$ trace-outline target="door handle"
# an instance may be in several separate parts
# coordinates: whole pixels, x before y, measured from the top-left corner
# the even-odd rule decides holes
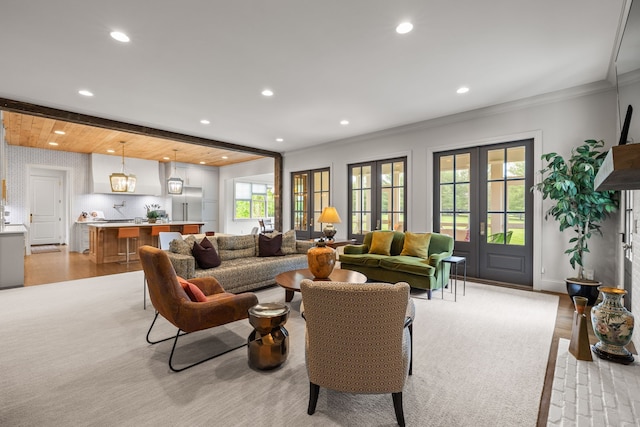
[[[480,235],[483,236],[485,235],[486,231],[486,224],[485,222],[481,222],[480,225]]]
[[[30,213],[30,220],[29,220],[31,224],[33,221],[33,215],[34,214]]]
[[[623,250],[631,250],[632,248],[632,244],[623,243],[622,246]]]

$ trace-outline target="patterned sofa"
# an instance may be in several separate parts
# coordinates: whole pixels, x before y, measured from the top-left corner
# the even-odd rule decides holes
[[[237,293],[248,291],[275,284],[275,276],[286,271],[308,268],[306,251],[313,246],[313,242],[296,240],[295,231],[292,230],[282,234],[282,241],[281,250],[284,256],[259,256],[259,235],[243,235],[205,236],[212,243],[220,258],[221,263],[218,267],[203,269],[198,266],[195,258],[192,254],[194,243],[202,240],[192,235],[185,236],[183,240],[175,240],[171,242],[168,254],[177,275],[185,279],[208,277],[215,277],[220,283],[226,292]],[[272,237],[277,233],[267,236]]]
[[[416,247],[407,250],[409,245],[405,245],[405,233],[394,231],[374,231],[366,234],[362,245],[345,245],[344,254],[340,255],[341,268],[360,272],[367,276],[368,280],[392,283],[401,282],[407,282],[411,287],[427,290],[428,299],[431,299],[432,291],[440,288],[449,281],[449,269],[444,266],[441,260],[452,255],[454,246],[454,239],[447,235],[436,233],[406,233],[408,239],[412,241],[422,241],[423,247]],[[387,236],[387,247],[382,250],[374,250],[374,233],[383,233],[377,236]]]

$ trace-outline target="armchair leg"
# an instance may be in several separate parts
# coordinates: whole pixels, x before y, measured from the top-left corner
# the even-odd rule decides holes
[[[410,338],[410,343],[411,347],[410,352],[410,360],[409,371],[409,375],[412,375],[413,354],[413,324],[410,324],[408,327]]]
[[[310,382],[310,392],[308,410],[308,415],[313,415],[315,411],[317,403],[320,388],[319,385],[314,384]]]
[[[402,399],[402,391],[397,393],[392,393],[392,396],[397,422],[400,427],[405,427],[405,423],[403,410]]]
[[[169,365],[170,369],[174,372],[180,372],[187,369],[195,366],[232,351],[238,349],[247,345],[246,341],[242,344],[228,349],[222,352],[206,358],[192,364],[179,368],[175,368],[172,363],[178,339],[181,336],[188,334],[188,333],[183,332],[179,329],[174,337],[169,337],[156,341],[151,341],[149,337],[152,329],[158,317],[159,313],[157,310],[154,318],[146,336],[146,339],[149,344],[155,344],[169,340],[174,339],[173,345],[169,359]]]

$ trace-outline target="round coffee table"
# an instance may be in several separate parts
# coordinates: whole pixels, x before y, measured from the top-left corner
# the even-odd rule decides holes
[[[364,283],[367,281],[367,277],[363,274],[355,271],[343,269],[334,269],[333,271],[327,279],[315,279],[312,273],[307,269],[299,269],[278,274],[275,278],[276,283],[280,286],[284,288],[286,292],[285,299],[286,302],[290,302],[293,298],[295,292],[300,292],[300,284],[303,279],[309,279],[315,281],[329,281],[355,283]]]

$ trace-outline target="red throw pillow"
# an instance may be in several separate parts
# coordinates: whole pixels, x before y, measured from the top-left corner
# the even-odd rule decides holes
[[[214,268],[221,264],[221,260],[212,243],[205,236],[201,243],[195,243],[193,248],[192,253],[199,267],[203,269]]]
[[[192,302],[207,302],[207,299],[203,292],[194,284],[178,276],[177,277],[179,282]]]
[[[281,250],[282,240],[282,234],[278,234],[272,237],[270,237],[264,234],[259,234],[259,257],[284,256],[284,254]]]

